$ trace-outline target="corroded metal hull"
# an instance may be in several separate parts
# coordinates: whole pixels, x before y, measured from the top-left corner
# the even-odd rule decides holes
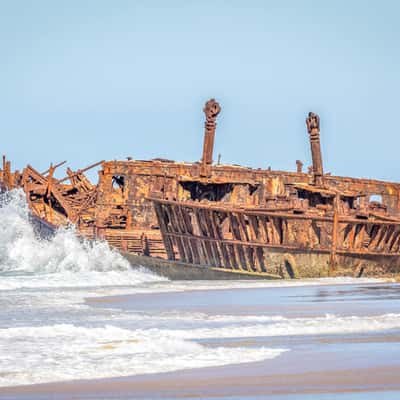
[[[341,275],[354,276],[373,276],[394,275],[400,273],[400,222],[368,218],[353,218],[342,215],[338,216],[336,229],[334,217],[292,213],[273,212],[255,208],[246,209],[200,204],[192,202],[178,202],[153,199],[168,256],[171,261],[176,259],[189,264],[223,268],[230,271],[279,276],[283,278],[318,277]]]
[[[171,280],[254,280],[279,279],[282,277],[271,274],[265,274],[248,273],[245,271],[234,271],[220,267],[216,267],[196,265],[175,260],[173,261],[159,258],[140,255],[122,251],[121,254],[130,262],[132,266],[140,267],[144,267],[158,275],[163,276]]]
[[[33,216],[54,226],[75,225],[80,234],[90,239],[102,238],[121,251],[132,255],[157,258],[192,265],[224,270],[238,276],[245,274],[281,277],[373,274],[377,275],[397,273],[399,260],[400,183],[376,180],[333,176],[324,172],[320,141],[320,121],[318,115],[309,112],[306,122],[310,144],[312,163],[307,172],[302,172],[303,163],[296,159],[297,171],[290,172],[213,163],[213,150],[217,116],[222,108],[211,98],[204,107],[205,119],[203,151],[200,162],[179,162],[163,159],[144,160],[102,161],[74,171],[68,168],[64,177],[60,179],[55,178],[55,171],[65,163],[51,164],[47,170],[41,173],[29,165],[21,172],[11,170],[11,163],[4,157],[0,177],[0,189],[23,188]],[[98,184],[91,183],[84,173],[94,167],[100,167]]]

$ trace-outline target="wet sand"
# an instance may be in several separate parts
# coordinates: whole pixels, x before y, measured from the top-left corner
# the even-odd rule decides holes
[[[87,381],[78,381],[6,388],[1,388],[1,398],[14,399],[34,398],[35,399],[69,398],[86,399],[171,398],[222,398],[226,397],[249,398],[260,396],[280,396],[331,393],[357,393],[361,392],[374,398],[375,392],[400,391],[400,362],[372,367],[360,365],[361,358],[353,360],[339,353],[311,353],[296,354],[288,352],[277,359],[258,363],[244,364],[225,367],[199,369],[170,373]]]
[[[203,344],[210,346],[223,342],[224,346],[264,345],[268,347],[281,347],[291,349],[276,358],[260,362],[127,377],[0,388],[0,399],[111,399],[204,398],[247,399],[264,398],[305,400],[310,398],[354,400],[363,399],[400,399],[400,332],[396,330],[342,335],[309,335],[210,340],[202,340]],[[237,314],[278,314],[288,316],[320,316],[327,312],[345,315],[377,314],[400,311],[399,300],[400,285],[357,285],[342,287],[333,287],[262,289],[242,289],[129,295],[88,302],[94,307],[114,307],[152,312],[152,310],[183,310],[193,312],[232,313],[234,309]]]

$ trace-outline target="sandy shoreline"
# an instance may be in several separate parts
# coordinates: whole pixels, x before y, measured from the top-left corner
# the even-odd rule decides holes
[[[168,373],[109,379],[55,383],[27,386],[1,388],[0,397],[13,399],[34,398],[46,399],[55,397],[60,398],[133,398],[198,398],[236,396],[256,396],[323,393],[367,392],[400,390],[400,365],[387,365],[376,367],[326,368],[330,363],[329,357],[321,356],[312,360],[314,369],[306,365],[310,360],[304,360],[305,366],[297,357],[288,353],[281,356],[279,360],[269,360],[259,363],[233,365],[226,367],[197,369]]]
[[[269,348],[288,348],[289,350],[276,358],[252,363],[183,370],[162,373],[90,380],[79,380],[0,388],[0,399],[97,399],[220,398],[251,399],[256,397],[277,396],[305,395],[296,399],[308,399],[307,394],[331,393],[329,394],[362,393],[369,399],[373,399],[376,392],[400,392],[400,332],[391,330],[373,333],[337,334],[262,337],[258,338],[222,339],[220,343],[228,349],[237,345],[262,346]],[[398,309],[397,287],[380,287],[358,286],[345,288],[314,288],[311,292],[306,288],[269,290],[260,289],[235,289],[219,291],[202,291],[175,293],[141,294],[109,297],[102,297],[100,301],[88,298],[87,303],[93,307],[115,307],[124,309],[143,310],[150,313],[160,309],[183,310],[194,313],[207,310],[212,313],[223,311],[229,313],[233,311],[251,315],[259,311],[268,314],[270,308],[279,306],[279,313],[286,316],[306,313],[303,307],[310,308],[306,314],[319,315],[325,311],[359,315],[366,313],[379,314]],[[208,347],[216,344],[206,340],[202,343]],[[378,289],[382,300],[375,300]],[[305,297],[307,293],[313,293],[311,297]]]

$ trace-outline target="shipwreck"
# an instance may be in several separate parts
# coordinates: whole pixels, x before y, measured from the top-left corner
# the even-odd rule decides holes
[[[133,261],[177,277],[213,279],[219,277],[258,278],[290,278],[346,275],[351,276],[377,276],[398,274],[400,269],[400,184],[376,180],[334,176],[324,173],[320,141],[320,121],[318,115],[309,112],[306,123],[311,148],[312,166],[304,173],[302,161],[296,160],[296,171],[290,172],[250,168],[212,162],[217,117],[221,110],[217,102],[212,98],[205,104],[204,111],[206,117],[202,158],[197,162],[177,162],[165,159],[141,160],[102,161],[76,171],[67,168],[65,177],[58,179],[53,174],[66,163],[50,164],[48,171],[40,172],[29,165],[21,171],[12,172],[10,163],[4,156],[0,177],[0,186],[4,191],[19,187],[23,189],[33,216],[47,226],[74,224],[82,236],[89,239],[101,238],[106,240]],[[93,184],[85,175],[86,170],[99,167],[97,184]]]

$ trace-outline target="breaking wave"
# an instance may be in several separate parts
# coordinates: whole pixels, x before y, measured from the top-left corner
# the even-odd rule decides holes
[[[99,285],[114,284],[134,284],[161,279],[145,270],[133,270],[127,260],[114,250],[104,241],[89,241],[79,238],[76,234],[74,227],[62,228],[58,229],[53,237],[49,239],[38,238],[29,219],[29,210],[23,190],[14,190],[0,196],[0,273],[6,273],[11,279],[1,282],[0,288],[7,289],[14,289],[18,287],[37,287],[38,285],[63,286],[79,285],[96,286],[96,281]],[[29,274],[29,279],[24,279],[22,274]],[[43,275],[47,275],[47,281],[42,279]],[[77,280],[78,275],[82,275],[83,279]],[[16,272],[18,277],[14,277]]]
[[[192,329],[182,330],[175,330],[171,329],[162,331],[174,337],[184,339],[206,339],[215,338],[215,332],[218,331],[218,337],[231,338],[258,337],[287,336],[324,335],[328,335],[362,333],[396,330],[400,330],[400,314],[396,313],[388,313],[383,315],[363,316],[343,316],[328,314],[320,317],[306,318],[286,318],[282,316],[213,316],[210,318],[204,317],[202,326],[209,324],[211,326],[199,328],[193,324]],[[156,335],[157,329],[146,330]],[[186,316],[188,322],[191,322],[190,317]]]

